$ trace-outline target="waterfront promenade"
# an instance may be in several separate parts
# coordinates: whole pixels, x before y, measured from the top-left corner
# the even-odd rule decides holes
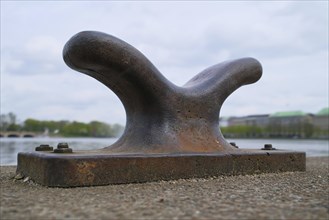
[[[329,157],[307,157],[307,171],[303,172],[238,176],[218,177],[206,179],[196,179],[155,182],[151,183],[70,188],[65,189],[44,187],[29,181],[14,181],[15,166],[2,166],[0,178],[1,188],[1,200],[0,219],[7,219],[147,219],[287,219],[329,219],[329,185],[328,180],[329,176]]]

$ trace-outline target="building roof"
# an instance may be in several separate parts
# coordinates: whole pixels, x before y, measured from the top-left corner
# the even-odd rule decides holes
[[[286,112],[277,112],[270,115],[270,117],[288,117],[303,116],[307,115],[307,114],[301,111],[288,111]]]
[[[322,116],[329,115],[329,108],[328,107],[326,108],[321,109],[318,113],[315,114],[318,116]]]
[[[270,115],[268,114],[260,114],[256,115],[251,115],[245,116],[250,118],[253,117],[258,117],[256,118],[261,117],[267,117]]]

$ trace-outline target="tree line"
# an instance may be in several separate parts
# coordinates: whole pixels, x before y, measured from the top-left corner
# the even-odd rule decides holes
[[[117,137],[121,135],[124,129],[123,125],[117,124],[112,125],[99,121],[93,121],[86,123],[75,121],[69,121],[65,120],[57,121],[45,121],[33,119],[27,119],[22,123],[17,123],[16,115],[12,113],[1,114],[0,123],[2,132],[11,131],[23,131],[41,133],[46,133],[50,136],[77,137]],[[227,138],[329,138],[329,129],[321,129],[309,123],[290,123],[284,126],[277,123],[270,123],[265,127],[250,125],[239,125],[224,127],[220,128],[223,135]]]
[[[120,136],[124,129],[123,125],[117,124],[113,124],[113,125],[98,121],[93,121],[86,123],[75,121],[62,120],[58,121],[48,120],[39,120],[30,118],[25,120],[23,123],[17,123],[16,115],[12,113],[6,114],[1,114],[0,123],[2,132],[11,131],[24,131],[40,133],[45,133],[51,136],[76,137],[116,137]]]

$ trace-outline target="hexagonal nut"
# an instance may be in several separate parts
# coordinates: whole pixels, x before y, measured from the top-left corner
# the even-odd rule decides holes
[[[49,145],[43,144],[35,148],[35,151],[53,151],[53,147],[52,147]]]
[[[69,148],[69,147],[68,143],[58,143],[57,148],[64,149],[65,148]]]
[[[263,149],[262,147],[261,150],[276,150],[276,148],[274,148],[273,149],[272,144],[265,144]]]
[[[235,142],[230,142],[229,144],[234,147],[237,148],[239,148],[236,144]]]

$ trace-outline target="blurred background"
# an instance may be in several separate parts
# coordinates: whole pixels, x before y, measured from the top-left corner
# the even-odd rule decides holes
[[[242,87],[231,95],[224,104],[221,111],[221,125],[224,135],[230,139],[243,138],[236,141],[240,147],[258,148],[264,143],[272,142],[283,148],[306,150],[309,155],[328,155],[328,10],[328,1],[201,1],[163,2],[59,1],[1,1],[1,160],[1,164],[15,164],[17,152],[24,150],[33,150],[38,144],[45,143],[55,144],[64,140],[83,149],[93,149],[108,146],[122,133],[126,121],[124,108],[118,98],[107,88],[97,81],[66,66],[62,58],[62,47],[76,33],[86,30],[101,31],[117,37],[129,43],[145,54],[164,76],[177,85],[181,86],[198,73],[210,66],[226,60],[244,57],[254,57],[263,64],[263,75],[260,81],[252,85]],[[22,136],[35,138],[28,139]]]

